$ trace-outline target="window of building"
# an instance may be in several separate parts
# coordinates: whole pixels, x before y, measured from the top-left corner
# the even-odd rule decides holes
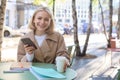
[[[67,12],[70,13],[70,10]]]
[[[84,15],[84,18],[86,18],[86,15]]]
[[[83,13],[83,11],[80,12]]]
[[[64,17],[64,14],[62,14],[62,17]]]
[[[62,19],[58,19],[58,22],[62,22]]]
[[[6,16],[5,21],[5,25],[8,26],[9,26],[9,10],[6,10],[6,14],[5,18]]]
[[[81,23],[85,23],[87,21],[85,20],[81,20]]]
[[[81,15],[81,18],[83,18],[83,15]]]
[[[68,17],[70,17],[70,14],[68,14]]]
[[[66,19],[65,22],[70,22],[70,20],[68,19]]]

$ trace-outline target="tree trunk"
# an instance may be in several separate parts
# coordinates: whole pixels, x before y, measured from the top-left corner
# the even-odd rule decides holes
[[[118,29],[118,33],[117,31],[118,36],[117,34],[118,39],[120,39],[120,0],[119,0],[119,4],[118,13],[118,23],[117,21]]]
[[[83,50],[82,55],[83,56],[87,55],[86,54],[88,44],[90,35],[92,24],[92,0],[90,0],[89,13],[89,23],[87,32],[87,36]]]
[[[1,0],[0,11],[0,62],[1,60],[1,52],[2,44],[3,40],[2,42],[3,32],[3,28],[5,16],[6,4],[6,0]]]
[[[81,50],[79,45],[78,34],[77,20],[76,6],[75,8],[76,5],[75,3],[76,1],[76,0],[72,0],[72,14],[73,20],[74,34],[74,42],[76,46],[76,56],[81,56]]]
[[[109,0],[109,15],[110,25],[109,38],[108,43],[108,47],[111,47],[110,42],[110,41],[112,37],[112,21],[113,9],[113,5],[112,7],[113,0]]]
[[[99,1],[99,5],[101,9],[101,13],[102,21],[102,25],[104,29],[104,33],[107,41],[108,43],[108,37],[106,32],[106,28],[104,22],[104,18],[102,4],[101,6],[100,0],[97,1]]]
[[[53,16],[54,16],[55,4],[55,0],[53,0]]]

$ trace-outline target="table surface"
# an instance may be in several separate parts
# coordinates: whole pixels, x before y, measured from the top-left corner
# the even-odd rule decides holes
[[[29,71],[25,71],[22,73],[3,73],[3,71],[8,70],[9,70],[12,63],[8,63],[10,62],[6,63],[0,63],[0,80],[37,80],[37,78]],[[74,79],[77,75],[76,71],[72,70],[74,69],[68,68],[67,69],[65,73],[60,73],[66,76],[66,78],[64,79],[60,79],[56,78],[58,79],[52,78],[44,78],[39,80],[70,80]],[[51,68],[56,69],[56,66],[54,64],[40,63],[32,63],[33,66],[44,68]]]
[[[120,52],[120,48],[108,48],[106,49],[112,51],[116,52]]]

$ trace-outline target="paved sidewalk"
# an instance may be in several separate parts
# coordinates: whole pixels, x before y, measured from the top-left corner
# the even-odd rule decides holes
[[[96,49],[92,49],[88,50],[91,51],[89,52],[98,56],[97,58],[89,59],[74,59],[74,62],[72,66],[70,67],[77,71],[78,76],[77,77],[75,80],[93,80],[89,78],[91,78],[91,76],[95,75],[99,75],[104,76],[104,75],[112,77],[110,78],[114,78],[117,72],[117,69],[119,68],[112,68],[111,70],[110,66],[111,68],[111,55],[110,51],[108,51],[104,49],[100,49],[97,47]],[[119,58],[120,54],[119,54],[120,52],[112,52],[112,65],[113,65],[117,66],[119,63]],[[94,79],[97,80],[104,80],[102,79]],[[101,47],[103,47],[102,45]],[[112,80],[114,79],[110,79]]]

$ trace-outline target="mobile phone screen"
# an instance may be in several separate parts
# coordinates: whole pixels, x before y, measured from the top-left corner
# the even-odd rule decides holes
[[[30,38],[22,38],[21,41],[26,45],[27,44],[29,46],[34,46],[36,50],[38,48],[36,46]]]

